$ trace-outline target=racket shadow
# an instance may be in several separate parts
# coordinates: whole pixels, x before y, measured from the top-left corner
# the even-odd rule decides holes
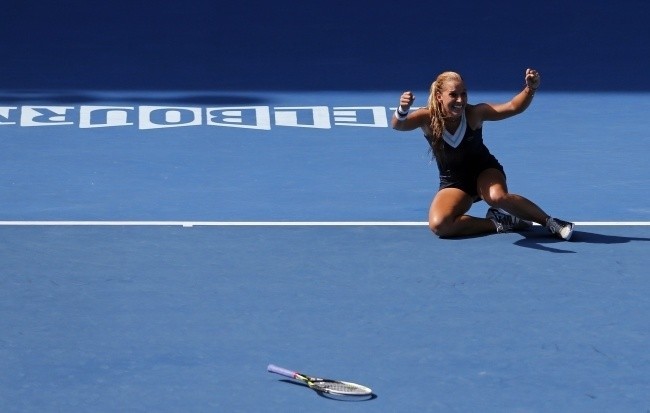
[[[326,393],[310,388],[307,384],[287,379],[281,379],[278,381],[285,383],[291,384],[297,386],[306,388],[314,391],[318,396],[331,400],[349,402],[358,402],[374,400],[379,397],[374,393],[364,396],[338,395]]]

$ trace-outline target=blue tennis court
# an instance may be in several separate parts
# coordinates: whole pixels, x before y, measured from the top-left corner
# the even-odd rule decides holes
[[[424,36],[437,9],[429,5],[399,6],[388,2],[328,3],[298,6],[285,2],[219,5],[197,0],[183,6],[91,5],[69,2],[60,8],[8,5],[9,22],[0,27],[7,59],[0,63],[0,329],[0,412],[223,412],[307,410],[313,412],[503,412],[647,411],[650,407],[649,313],[650,181],[648,177],[650,82],[636,72],[649,64],[644,2],[624,1],[614,9],[605,2],[576,2],[561,14],[552,2],[529,9],[511,0],[497,7],[473,1],[456,7],[452,16],[467,16],[460,32],[453,18],[440,20],[442,43]],[[525,67],[534,65],[542,74],[542,87],[524,115],[484,125],[486,144],[506,168],[510,190],[531,198],[550,213],[578,224],[570,243],[552,237],[541,226],[525,232],[441,240],[431,234],[425,220],[437,186],[437,171],[421,132],[397,133],[388,126],[402,89],[413,89],[417,105],[425,105],[430,81],[448,65],[465,74],[472,102],[509,100],[522,86]],[[265,370],[269,362],[317,376],[357,382],[372,387],[374,396],[360,401],[334,400]],[[488,206],[477,202],[469,213],[483,217]],[[412,22],[406,36],[396,30],[399,20]],[[491,40],[489,47],[474,44],[477,33]],[[413,51],[431,48],[431,56]]]

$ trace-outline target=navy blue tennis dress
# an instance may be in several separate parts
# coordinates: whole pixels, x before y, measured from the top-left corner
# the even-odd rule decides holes
[[[433,151],[439,171],[440,181],[440,189],[447,188],[459,188],[474,198],[478,198],[477,181],[478,175],[483,171],[490,168],[496,168],[505,174],[503,167],[483,143],[481,127],[475,130],[471,129],[463,111],[459,128],[454,134],[450,134],[446,129],[443,133],[443,141],[440,150],[434,149],[434,138],[424,135]]]

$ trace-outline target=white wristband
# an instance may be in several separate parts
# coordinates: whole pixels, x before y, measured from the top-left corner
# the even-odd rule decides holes
[[[395,117],[396,117],[398,121],[405,121],[408,115],[408,111],[407,113],[402,113],[398,107],[395,112]]]

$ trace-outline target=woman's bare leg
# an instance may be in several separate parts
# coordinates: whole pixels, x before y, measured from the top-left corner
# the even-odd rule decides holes
[[[471,208],[473,201],[472,197],[460,189],[452,188],[444,188],[437,193],[432,202],[429,212],[429,226],[432,231],[440,237],[447,237],[462,236],[493,232],[497,231],[495,225],[490,219],[472,217],[464,214]]]
[[[505,177],[498,169],[488,169],[479,174],[477,186],[479,193],[483,200],[489,205],[495,208],[499,208],[513,215],[522,219],[535,222],[544,226],[549,215],[533,202],[519,195],[508,193]]]

